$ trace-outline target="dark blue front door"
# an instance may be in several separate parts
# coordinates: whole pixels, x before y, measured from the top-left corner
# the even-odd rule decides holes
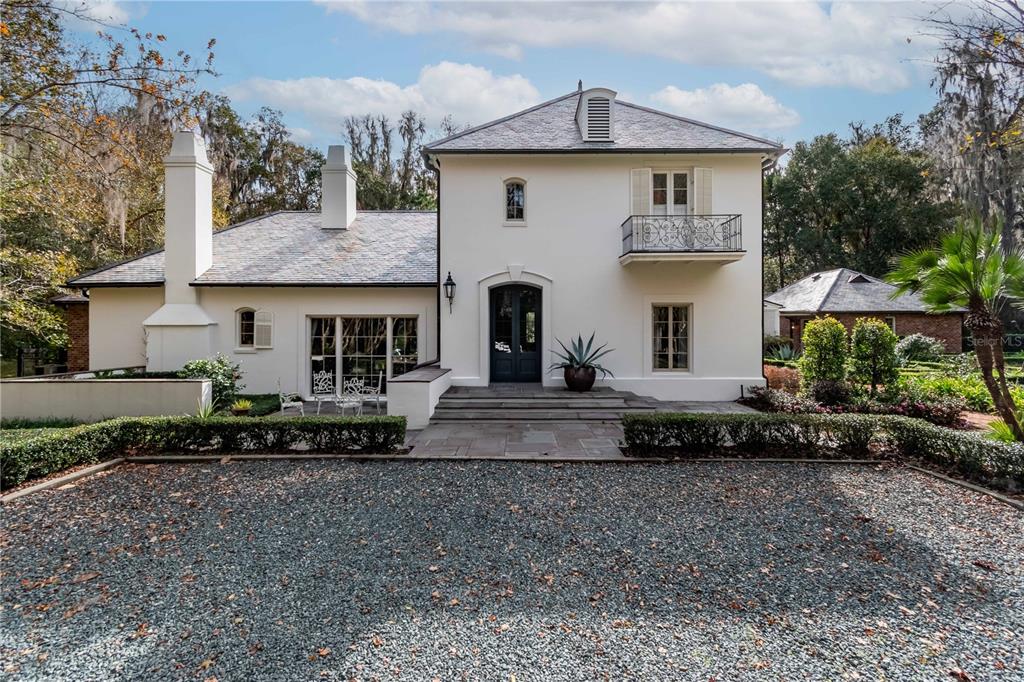
[[[490,293],[490,381],[495,382],[541,382],[541,289],[523,285],[507,285],[492,289]]]

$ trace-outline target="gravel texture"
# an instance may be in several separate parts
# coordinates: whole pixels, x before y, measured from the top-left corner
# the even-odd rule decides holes
[[[621,465],[466,462],[249,461],[244,463],[123,466],[65,489],[32,495],[3,508],[0,657],[8,679],[87,680],[198,680],[429,679],[532,680],[940,679],[1019,680],[1024,676],[1024,515],[990,499],[899,468],[768,463]]]

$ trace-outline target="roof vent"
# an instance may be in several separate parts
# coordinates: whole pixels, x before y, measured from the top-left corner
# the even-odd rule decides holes
[[[576,115],[577,124],[581,132],[582,137],[585,142],[609,142],[614,140],[614,110],[615,92],[604,88],[594,88],[581,93]]]
[[[864,274],[857,273],[849,278],[848,283],[870,283],[870,281]]]

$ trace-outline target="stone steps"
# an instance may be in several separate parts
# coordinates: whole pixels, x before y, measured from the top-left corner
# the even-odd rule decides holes
[[[491,389],[454,387],[442,396],[430,422],[434,424],[457,423],[573,423],[619,423],[624,413],[649,413],[655,410],[654,404],[631,393],[603,389],[582,394],[562,390],[545,389],[538,386]]]

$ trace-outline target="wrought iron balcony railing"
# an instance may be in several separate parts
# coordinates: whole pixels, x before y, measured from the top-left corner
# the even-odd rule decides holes
[[[632,215],[622,223],[622,254],[639,253],[733,252],[741,251],[741,215],[673,215],[669,216],[647,215]]]

